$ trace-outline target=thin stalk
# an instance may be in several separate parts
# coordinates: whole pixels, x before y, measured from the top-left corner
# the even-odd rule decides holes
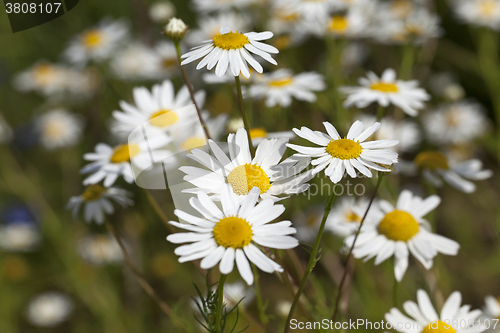
[[[184,66],[181,65],[181,53],[180,44],[179,40],[174,42],[176,48],[179,65],[185,83],[188,88],[192,101],[195,106],[199,119],[204,131],[207,140],[211,140],[212,139],[209,133],[209,130],[202,116],[201,111],[195,99],[194,92],[192,87],[190,83],[186,72]]]
[[[413,46],[409,43],[408,44],[404,46],[402,59],[400,71],[400,75],[401,79],[409,79],[411,78],[412,70],[414,63],[414,58],[415,58]]]
[[[332,321],[335,321],[338,313],[340,300],[341,299],[342,291],[346,278],[350,261],[351,261],[352,253],[364,222],[373,202],[375,198],[382,179],[384,174],[379,173],[377,183],[373,193],[366,210],[360,223],[360,225],[357,231],[350,249],[348,255],[345,268],[338,288],[337,297],[335,303],[334,311],[332,317]]]
[[[311,252],[311,254],[303,277],[300,283],[299,288],[296,294],[289,313],[287,318],[284,333],[288,332],[290,322],[294,313],[296,307],[299,302],[300,297],[305,287],[308,277],[314,268],[318,259],[317,254],[321,241],[322,236],[328,215],[329,215],[332,205],[336,197],[335,192],[332,187],[332,192],[326,205],[325,206],[324,213],[317,236]]]
[[[267,325],[269,321],[269,318],[267,317],[263,303],[262,296],[259,283],[259,274],[257,269],[255,265],[251,264],[254,277],[254,281],[256,296],[258,311],[259,318],[264,325]]]
[[[160,308],[173,322],[177,326],[185,331],[186,329],[181,322],[176,319],[172,314],[171,308],[162,300],[158,294],[142,275],[136,267],[133,262],[116,230],[113,225],[110,221],[106,219],[106,226],[117,242],[119,246],[124,257],[126,263],[132,273],[137,281],[143,289],[157,304]]]
[[[168,228],[171,233],[174,233],[175,231],[174,227],[170,224],[169,225],[169,220],[168,218],[161,208],[159,204],[156,200],[147,190],[143,188],[144,193],[145,193],[149,203],[157,215],[162,221],[167,228]]]
[[[221,331],[221,324],[220,326],[223,307],[223,290],[225,281],[227,277],[227,275],[223,274],[221,274],[220,279],[217,290],[217,302],[218,302],[217,306],[217,310],[215,320],[215,333],[220,333]]]
[[[380,122],[380,121],[384,116],[386,108],[387,107],[384,107],[379,104],[378,106],[377,113],[377,121]]]
[[[235,76],[236,87],[239,103],[240,108],[241,116],[243,120],[245,129],[247,133],[249,144],[250,151],[252,156],[255,156],[255,149],[252,143],[252,140],[250,134],[250,130],[251,128],[248,122],[247,117],[245,110],[242,93],[241,84],[239,77],[240,76]]]

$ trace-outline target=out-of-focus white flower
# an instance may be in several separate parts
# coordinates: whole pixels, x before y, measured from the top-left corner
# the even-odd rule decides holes
[[[207,142],[204,130],[200,123],[193,123],[189,130],[179,131],[172,132],[172,138],[174,143],[179,151],[188,151],[208,144]],[[215,117],[211,118],[208,117],[208,113],[204,113],[203,115],[206,126],[210,135],[213,140],[218,140],[225,131],[226,125],[228,118],[228,114],[221,114]]]
[[[96,235],[94,236],[88,236],[81,239],[78,244],[78,252],[83,259],[95,265],[119,263],[123,261],[123,256],[119,245],[115,239],[109,235]]]
[[[10,126],[2,115],[0,113],[0,144],[2,143],[6,143],[10,141],[13,135],[13,132]]]
[[[84,221],[89,222],[95,221],[98,225],[104,223],[105,214],[110,215],[114,213],[114,208],[111,202],[114,201],[118,203],[123,207],[130,206],[134,202],[130,199],[131,193],[120,188],[113,187],[105,188],[98,184],[94,184],[89,186],[85,189],[84,193],[78,196],[71,197],[66,208],[72,210],[73,218],[76,219],[81,206],[84,205]]]
[[[500,30],[500,0],[458,0],[451,3],[458,18],[464,22],[470,24],[487,27],[496,30]]]
[[[264,127],[260,127],[258,128],[251,128],[250,131],[250,137],[254,146],[256,146],[261,143],[264,139],[280,138],[284,138],[291,139],[297,137],[293,131],[267,132]]]
[[[358,82],[360,86],[352,87],[341,87],[339,91],[348,96],[344,103],[345,108],[354,105],[359,108],[364,108],[376,101],[381,107],[387,107],[390,103],[401,108],[404,112],[411,116],[418,116],[418,110],[425,106],[424,102],[431,98],[424,89],[418,87],[418,81],[414,80],[408,81],[396,80],[396,72],[392,69],[386,69],[380,79],[374,72],[369,71],[366,78],[360,78]]]
[[[394,139],[399,141],[399,144],[392,149],[400,153],[413,151],[419,144],[422,140],[422,136],[416,123],[410,120],[398,120],[389,117],[385,117],[380,120],[380,129],[374,133],[373,138],[375,140]],[[372,115],[364,114],[359,117],[359,120],[368,126],[376,122],[376,117]]]
[[[322,75],[314,72],[306,72],[294,75],[291,69],[282,68],[269,74],[264,74],[260,81],[251,85],[248,90],[248,94],[253,98],[258,99],[265,98],[267,107],[271,108],[276,106],[287,107],[291,105],[292,97],[298,100],[311,103],[315,102],[317,98],[314,92],[324,90],[326,86]]]
[[[73,301],[65,294],[58,292],[47,292],[37,296],[31,300],[27,310],[27,316],[30,323],[35,326],[44,327],[55,327],[68,319],[74,308]]]
[[[308,243],[312,242],[316,238],[320,225],[321,220],[324,212],[324,208],[321,204],[320,206],[314,206],[298,212],[293,215],[292,220],[294,226],[297,230],[296,236],[299,241]]]
[[[55,109],[44,114],[37,119],[37,126],[40,137],[40,141],[45,148],[50,150],[74,146],[80,140],[83,128],[83,120],[81,116],[76,114],[72,114],[63,109]]]
[[[441,97],[452,102],[459,101],[465,97],[465,92],[462,86],[458,82],[456,78],[452,74],[445,72],[440,72],[430,76],[429,85],[432,92],[440,97]]]
[[[157,55],[156,58],[157,63],[155,67],[157,74],[157,78],[165,78],[170,76],[176,72],[179,68],[179,64],[177,54],[175,47],[171,42],[165,41],[160,41],[155,47]]]
[[[35,224],[31,223],[11,223],[4,225],[0,226],[0,247],[6,251],[19,252],[29,252],[34,250],[40,242],[41,238],[39,229]]]
[[[485,305],[483,311],[486,316],[490,319],[499,319],[500,321],[500,298],[496,298],[490,295],[489,295],[485,297]],[[498,324],[497,325],[496,329],[498,330],[499,329]]]
[[[251,289],[241,281],[237,281],[237,282],[225,284],[224,287],[224,301],[233,306],[237,304],[237,303],[241,301],[240,305],[246,305],[250,304],[253,299],[255,295],[254,289]]]
[[[150,5],[149,10],[149,16],[152,21],[161,24],[165,23],[171,18],[175,15],[176,9],[174,5],[169,1],[157,1]]]
[[[272,38],[273,33],[269,31],[259,33],[251,32],[242,34],[237,31],[233,31],[227,26],[223,26],[218,34],[211,39],[194,48],[189,52],[182,55],[183,60],[181,65],[187,64],[199,59],[203,59],[198,64],[196,68],[200,69],[206,66],[209,71],[215,67],[215,74],[220,77],[224,75],[228,69],[235,76],[239,76],[241,72],[245,78],[251,77],[247,62],[258,72],[262,74],[263,68],[249,52],[256,54],[272,64],[277,65],[277,62],[271,57],[270,53],[274,54],[279,52],[276,48],[260,41]]]
[[[355,198],[349,197],[345,197],[340,202],[335,204],[327,219],[325,228],[333,233],[342,237],[346,237],[355,233],[358,231],[360,224],[368,206],[368,200],[361,198],[356,200]],[[366,220],[371,218],[369,210]]]
[[[193,0],[192,3],[193,9],[197,11],[202,13],[213,12],[222,12],[227,11],[231,9],[244,9],[244,7],[249,6],[257,0]]]
[[[191,29],[186,36],[186,42],[192,45],[196,45],[205,41],[213,38],[220,33],[220,29],[224,26],[228,26],[237,31],[248,31],[251,26],[249,17],[243,14],[232,12],[224,12],[211,16],[202,16],[197,20],[198,28],[196,29]]]
[[[425,129],[429,137],[438,144],[464,144],[484,134],[488,127],[488,120],[486,116],[484,108],[478,103],[471,101],[463,101],[442,106],[425,114],[423,121]]]
[[[135,42],[128,45],[127,47],[116,52],[110,61],[110,67],[115,76],[121,79],[128,80],[143,80],[154,79],[158,77],[158,65],[161,64],[158,58],[158,55],[156,51],[138,42]]]
[[[101,62],[109,58],[117,48],[124,42],[127,37],[129,29],[128,24],[125,20],[111,20],[107,18],[100,21],[96,26],[89,29],[80,34],[71,40],[67,48],[64,52],[65,58],[71,63],[76,65],[83,66],[90,61]]]
[[[359,67],[367,59],[369,52],[368,45],[360,41],[356,41],[348,44],[344,47],[342,54],[342,68],[347,71],[352,71]]]
[[[289,11],[299,13],[304,16],[305,19],[311,22],[317,21],[318,22],[326,22],[330,12],[333,10],[345,7],[339,0],[317,0],[313,1],[307,0],[277,0],[275,2],[276,6],[281,7]]]
[[[353,7],[343,14],[337,13],[330,16],[326,22],[322,23],[321,30],[318,26],[317,30],[320,35],[328,35],[336,37],[352,39],[364,37],[369,28],[368,22],[368,18],[364,15],[365,11],[357,8],[359,7]]]

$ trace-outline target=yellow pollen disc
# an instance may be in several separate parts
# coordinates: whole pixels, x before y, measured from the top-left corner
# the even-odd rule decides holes
[[[236,49],[240,49],[245,45],[249,43],[249,39],[243,34],[236,32],[230,32],[225,34],[218,34],[214,36],[213,41],[215,46],[225,50]]]
[[[254,128],[249,130],[251,139],[260,138],[265,138],[267,134],[266,130],[263,128]]]
[[[111,164],[112,163],[116,163],[129,162],[131,158],[135,157],[140,151],[140,148],[135,144],[123,144],[125,145],[120,145],[115,148],[113,154],[110,159]]]
[[[497,8],[497,1],[487,0],[482,2],[478,5],[480,6],[479,11],[485,16],[492,16]]]
[[[280,50],[283,49],[284,49],[291,45],[291,39],[289,35],[284,35],[275,39],[274,44],[275,47]]]
[[[230,184],[234,192],[238,195],[247,195],[253,187],[258,187],[260,190],[260,194],[265,193],[269,188],[271,186],[269,178],[262,168],[255,164],[250,164],[246,163],[248,164],[238,166],[231,171],[227,177],[226,182]]]
[[[183,150],[189,150],[200,147],[206,144],[206,141],[204,137],[190,137],[181,144],[181,146]]]
[[[361,222],[361,218],[355,213],[351,210],[346,215],[346,219],[348,222],[355,223],[359,223]]]
[[[440,321],[430,323],[425,326],[422,332],[423,333],[456,333],[455,329],[450,325],[445,323],[445,322],[438,320]]]
[[[45,84],[49,83],[54,76],[54,72],[56,72],[55,68],[49,64],[44,63],[42,64],[36,65],[36,66],[33,71],[34,75],[34,80],[40,84]]]
[[[88,48],[93,48],[101,44],[102,42],[102,34],[103,33],[98,30],[92,30],[85,32],[82,37],[83,44]]]
[[[166,58],[164,59],[163,59],[161,64],[163,68],[170,68],[176,65],[177,61],[177,59],[173,58]]]
[[[449,165],[446,157],[441,153],[434,151],[426,151],[418,154],[414,161],[416,165],[420,168],[433,170],[440,169],[445,170],[449,169]]]
[[[52,139],[56,139],[60,137],[64,133],[65,129],[64,125],[60,122],[55,121],[51,121],[44,126],[43,130],[43,134],[47,137]]]
[[[213,230],[214,238],[218,245],[226,248],[231,247],[235,249],[242,248],[248,245],[252,241],[252,237],[253,233],[250,224],[246,220],[236,216],[230,216],[221,219],[215,226]]]
[[[299,16],[298,13],[281,14],[279,13],[278,12],[277,17],[280,19],[284,21],[290,22],[294,22],[298,20]]]
[[[419,226],[418,222],[414,219],[412,215],[406,212],[399,210],[395,210],[385,215],[378,227],[378,232],[383,235],[384,235],[389,239],[396,241],[407,241],[417,234],[419,230]]]
[[[84,201],[87,202],[98,200],[106,190],[105,188],[100,185],[96,184],[94,184],[87,187],[82,195]]]
[[[335,32],[342,32],[346,30],[348,25],[346,18],[343,16],[335,16],[331,18],[328,26],[329,30]]]
[[[405,27],[406,33],[411,35],[418,36],[422,34],[422,27],[417,25],[409,24],[408,23]]]
[[[332,157],[337,158],[344,160],[354,159],[360,156],[362,152],[362,147],[359,142],[353,140],[344,138],[345,139],[339,139],[330,141],[326,148],[326,152],[330,154]]]
[[[150,120],[150,124],[154,126],[163,128],[174,124],[178,121],[178,118],[175,112],[167,110],[161,110],[151,115]]]
[[[446,113],[445,120],[446,118],[446,122],[450,127],[454,127],[458,125],[459,121],[458,111],[455,110],[457,109],[451,109]]]
[[[289,78],[274,80],[270,81],[268,84],[269,86],[276,87],[280,87],[288,85],[292,83],[292,79],[291,77]]]
[[[398,87],[394,84],[388,83],[378,82],[373,84],[369,87],[373,90],[376,90],[387,93],[398,92]]]

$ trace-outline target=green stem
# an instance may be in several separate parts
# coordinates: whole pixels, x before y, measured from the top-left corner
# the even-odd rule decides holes
[[[383,117],[385,113],[386,107],[384,107],[379,104],[378,106],[377,113],[377,121],[380,122],[380,121]]]
[[[321,241],[322,236],[328,215],[329,215],[332,205],[336,197],[335,192],[332,187],[332,192],[326,205],[325,206],[324,213],[317,236],[311,252],[311,254],[303,277],[300,283],[299,288],[296,294],[288,315],[285,327],[285,333],[288,332],[290,322],[294,313],[295,309],[299,302],[300,297],[305,287],[308,277],[314,268],[318,259],[317,255]]]
[[[339,305],[341,298],[343,286],[346,280],[349,264],[351,260],[353,251],[357,240],[367,215],[375,198],[383,177],[383,173],[379,172],[378,177],[377,183],[373,193],[366,210],[361,221],[348,254],[346,264],[338,289],[334,310],[332,317],[332,321],[335,321],[339,310]]]
[[[252,140],[250,134],[250,130],[251,128],[248,122],[247,117],[245,110],[243,98],[242,94],[241,83],[239,77],[240,76],[235,76],[236,87],[239,103],[240,108],[241,116],[243,120],[245,129],[246,130],[249,143],[249,146],[252,157],[255,156],[255,149],[252,143]]]
[[[221,319],[223,307],[223,290],[225,281],[227,277],[227,275],[221,274],[220,279],[217,290],[217,310],[215,320],[215,333],[221,333]]]
[[[400,72],[400,78],[403,79],[410,79],[411,77],[415,54],[414,55],[414,50],[413,46],[409,43],[404,46],[401,65]]]
[[[194,92],[186,72],[184,68],[185,67],[181,65],[181,53],[180,44],[179,40],[174,42],[176,48],[179,65],[185,83],[188,88],[192,101],[195,106],[199,119],[204,131],[207,140],[211,140],[211,137],[209,133],[209,130],[202,116],[201,111],[195,99]]]
[[[262,296],[259,284],[259,274],[257,269],[255,265],[251,263],[254,277],[254,281],[256,296],[258,311],[259,318],[264,325],[267,325],[269,321],[269,318],[267,317],[263,303]]]

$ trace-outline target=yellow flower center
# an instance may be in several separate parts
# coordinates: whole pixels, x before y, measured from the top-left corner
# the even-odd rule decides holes
[[[434,151],[426,151],[418,154],[414,161],[416,165],[420,168],[433,170],[440,169],[445,170],[449,169],[449,165],[446,157],[441,153]]]
[[[369,87],[373,90],[376,90],[387,93],[398,92],[398,88],[395,84],[389,83],[378,82],[373,84]]]
[[[418,36],[422,34],[422,27],[414,24],[407,24],[405,27],[406,33],[410,35]]]
[[[288,85],[292,83],[292,78],[291,77],[287,78],[274,80],[271,80],[268,84],[269,86],[274,87],[280,87]]]
[[[45,125],[43,129],[43,134],[48,138],[52,139],[56,139],[63,135],[65,129],[64,125],[60,122],[56,121],[51,121]]]
[[[362,152],[362,147],[359,142],[349,139],[344,138],[344,139],[331,140],[329,144],[328,144],[326,148],[326,152],[330,154],[332,157],[337,158],[344,160],[354,159],[360,156]]]
[[[249,130],[251,139],[260,138],[265,138],[267,134],[266,130],[263,128],[254,128]]]
[[[245,45],[249,43],[249,39],[243,34],[236,32],[230,32],[225,34],[218,34],[214,36],[213,41],[215,46],[225,50],[236,49],[240,49]]]
[[[204,137],[190,137],[181,144],[181,146],[183,150],[189,150],[200,147],[206,144],[206,141]]]
[[[140,151],[140,148],[135,144],[123,144],[125,145],[120,145],[115,148],[113,154],[110,158],[110,162],[112,163],[116,163],[129,162],[131,158],[135,157]]]
[[[87,187],[82,195],[83,200],[86,202],[94,201],[99,199],[106,190],[103,186],[96,184],[92,184],[94,185],[90,185]]]
[[[429,324],[425,326],[422,332],[423,333],[456,333],[455,329],[450,325],[440,320],[436,321]]]
[[[346,18],[343,16],[333,16],[330,20],[328,27],[330,31],[335,32],[344,32],[347,28],[348,24]]]
[[[289,35],[284,35],[275,39],[273,44],[278,50],[284,49],[291,45],[291,39]]]
[[[288,13],[284,14],[278,11],[277,16],[280,20],[289,22],[293,22],[297,21],[299,17],[298,13]]]
[[[94,48],[102,44],[102,32],[98,30],[91,30],[86,32],[85,32],[82,37],[83,44],[88,48]]]
[[[395,210],[385,215],[378,227],[378,232],[383,235],[384,235],[389,239],[396,241],[407,241],[417,234],[419,230],[419,226],[418,222],[414,219],[412,215],[404,211],[399,210]]]
[[[152,126],[160,127],[161,128],[169,126],[175,124],[178,120],[178,118],[175,112],[168,110],[161,110],[152,114],[149,121]]]
[[[220,219],[219,221],[215,226],[213,230],[214,238],[218,245],[226,248],[231,247],[235,249],[242,248],[248,245],[252,240],[252,230],[250,224],[246,220],[241,218],[237,216],[230,216]]]
[[[488,0],[481,2],[479,5],[479,11],[485,16],[492,16],[494,13],[497,7],[497,2],[492,0]]]
[[[176,65],[177,61],[177,59],[173,58],[166,58],[162,60],[161,64],[163,68],[170,68]]]
[[[253,187],[258,187],[260,190],[260,194],[265,193],[269,188],[271,186],[269,178],[262,168],[256,164],[250,164],[246,163],[248,164],[238,166],[231,171],[227,177],[227,181],[231,186],[234,192],[238,195],[247,195]]]
[[[360,223],[361,221],[361,219],[354,211],[350,210],[346,215],[346,221],[352,223]]]
[[[35,81],[42,85],[49,83],[54,77],[56,70],[52,65],[45,63],[37,65],[33,70],[34,80]]]

